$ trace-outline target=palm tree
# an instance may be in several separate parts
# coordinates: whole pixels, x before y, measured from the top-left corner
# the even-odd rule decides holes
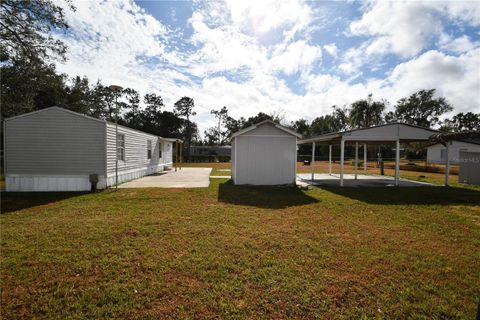
[[[385,111],[386,103],[384,100],[378,101],[372,101],[372,94],[369,94],[367,98],[353,102],[350,109],[349,114],[349,123],[352,128],[366,128],[377,125],[384,123],[383,113],[384,109]]]

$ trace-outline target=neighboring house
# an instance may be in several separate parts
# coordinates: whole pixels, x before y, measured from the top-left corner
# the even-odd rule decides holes
[[[455,140],[449,142],[449,158],[450,164],[460,164],[460,152],[480,152],[480,141],[474,140]],[[439,144],[432,145],[427,148],[427,163],[436,164],[445,164],[446,158],[446,148],[443,144],[437,143]]]
[[[227,145],[225,146],[191,146],[190,149],[190,155],[193,156],[225,156],[230,157],[231,153],[231,146]]]
[[[102,189],[116,184],[116,161],[118,158],[118,183],[124,182],[163,170],[172,165],[172,144],[175,140],[160,137],[118,125],[118,136],[115,135],[116,124],[87,116],[58,107],[52,107],[6,119],[4,125],[6,191],[86,191],[91,189],[91,175],[96,175],[98,179],[97,188]]]
[[[295,184],[296,180],[296,168],[297,140],[301,135],[291,130],[272,121],[266,120],[237,132],[232,135],[232,177],[235,184],[248,185],[274,185]]]

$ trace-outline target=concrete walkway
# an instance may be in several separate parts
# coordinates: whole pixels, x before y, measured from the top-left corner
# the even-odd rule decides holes
[[[394,177],[377,175],[359,175],[356,181],[353,174],[344,174],[344,186],[349,187],[367,187],[394,186]],[[312,183],[310,173],[306,174],[302,173],[303,174],[297,174],[297,184],[305,186],[306,185],[313,185],[320,186],[335,187],[340,185],[340,178],[338,174],[333,174],[331,175],[323,173],[315,173],[314,180]],[[400,179],[399,184],[400,187],[410,187],[435,186],[432,184],[404,179]]]
[[[212,169],[210,168],[183,168],[176,172],[172,170],[147,176],[121,184],[118,188],[195,188],[208,187],[210,182],[209,176]]]

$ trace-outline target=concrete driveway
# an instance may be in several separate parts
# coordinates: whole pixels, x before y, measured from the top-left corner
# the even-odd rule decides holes
[[[353,174],[344,174],[344,186],[349,187],[383,187],[394,186],[394,177],[375,175],[365,175],[359,174],[356,181]],[[323,173],[316,173],[313,182],[311,180],[311,174],[301,173],[303,174],[297,174],[297,184],[302,185],[311,185],[331,187],[337,187],[340,183],[340,177],[337,173],[331,175]],[[399,179],[399,187],[410,187],[433,186],[433,184],[405,179]]]
[[[121,184],[118,188],[156,188],[154,187],[163,188],[197,188],[208,187],[210,182],[210,176],[211,168],[183,168],[176,172],[173,170],[152,175],[147,176]]]

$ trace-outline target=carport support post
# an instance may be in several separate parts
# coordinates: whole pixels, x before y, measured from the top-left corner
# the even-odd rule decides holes
[[[332,146],[330,143],[329,148],[329,175],[333,174],[332,173]]]
[[[343,136],[341,141],[341,145],[340,166],[340,186],[342,186],[343,188],[344,182],[344,154],[345,142],[343,138]]]
[[[357,180],[358,176],[358,142],[355,142],[355,180]]]
[[[363,145],[364,155],[364,174],[367,174],[367,149],[366,144]]]
[[[311,167],[311,171],[312,169],[311,176],[311,180],[314,181],[314,172],[315,156],[315,142],[312,142],[312,150]]]
[[[175,169],[175,173],[177,170],[178,154],[178,141],[175,141],[175,159],[174,163]]]
[[[396,144],[396,153],[395,172],[395,186],[399,186],[399,181],[400,175],[399,170],[400,172],[400,141],[401,140],[397,139]]]
[[[183,162],[182,154],[183,146],[183,142],[180,142],[179,145],[179,154],[180,152],[179,161],[179,168],[181,171]]]
[[[444,184],[447,188],[449,185],[449,171],[450,167],[449,154],[449,144],[450,143],[446,142],[446,151],[445,170],[445,182]]]

